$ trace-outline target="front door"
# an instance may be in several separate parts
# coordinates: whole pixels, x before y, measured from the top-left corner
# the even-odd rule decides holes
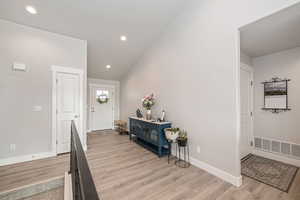
[[[101,87],[94,86],[91,90],[91,99],[92,125],[92,129],[93,131],[98,130],[113,129],[114,107],[114,89],[110,87]]]
[[[240,147],[240,158],[242,158],[246,156],[252,152],[252,142],[251,144],[252,138],[252,82],[252,72],[251,68],[243,64],[241,64],[240,77],[240,91],[241,99],[240,97],[241,103],[241,126]]]
[[[81,128],[80,123],[81,119],[80,112],[80,78],[78,74],[57,73],[56,98],[57,96],[57,154],[68,152],[70,151],[70,138],[71,126],[71,122],[73,119],[80,134]]]

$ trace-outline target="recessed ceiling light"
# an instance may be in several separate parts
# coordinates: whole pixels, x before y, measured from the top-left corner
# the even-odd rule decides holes
[[[127,41],[127,37],[125,36],[121,36],[120,39],[122,41]]]
[[[37,10],[32,6],[26,6],[26,10],[31,14],[37,14]]]
[[[106,68],[109,69],[111,68],[111,65],[106,65]]]

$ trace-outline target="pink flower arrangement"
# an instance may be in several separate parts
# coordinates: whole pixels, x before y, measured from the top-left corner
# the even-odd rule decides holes
[[[154,94],[150,94],[152,95],[148,95],[143,98],[142,99],[142,103],[143,107],[147,109],[148,110],[152,109],[151,108],[155,103],[155,101]]]

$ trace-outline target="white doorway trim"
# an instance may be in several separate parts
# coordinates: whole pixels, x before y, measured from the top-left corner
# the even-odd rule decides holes
[[[93,98],[92,96],[93,92],[93,88],[96,87],[102,87],[109,88],[113,90],[113,97],[112,101],[113,106],[112,121],[112,129],[114,128],[114,124],[113,124],[115,119],[115,115],[116,97],[116,87],[115,85],[107,84],[102,84],[90,83],[89,86],[89,132],[90,132],[94,131],[93,124],[93,119],[92,107],[93,101],[92,103]],[[119,108],[117,108],[118,110],[119,112]]]
[[[79,112],[81,117],[80,118],[81,129],[79,132],[79,137],[81,138],[84,148],[86,148],[86,144],[84,144],[86,140],[82,137],[86,134],[83,133],[84,122],[83,105],[84,96],[83,85],[84,85],[83,78],[83,70],[69,67],[55,66],[54,64],[52,67],[51,65],[52,77],[52,153],[56,155],[57,155],[57,113],[56,115],[57,109],[57,86],[56,88],[57,74],[60,73],[66,73],[79,75],[80,85],[80,91]]]
[[[235,71],[234,69],[235,77],[235,82],[236,88],[235,92],[236,108],[236,147],[235,158],[236,156],[235,162],[237,174],[236,177],[236,182],[235,186],[239,188],[242,184],[241,168],[240,155],[240,143],[241,129],[240,122],[241,124],[240,107],[241,106],[240,99],[240,64],[241,66],[240,59],[240,33],[239,29],[237,29],[235,37],[236,37],[235,44],[235,57],[236,55],[235,64]]]
[[[250,147],[252,151],[250,152],[252,153],[254,149],[254,69],[248,65],[244,63],[241,62],[240,65],[240,69],[242,69],[250,73],[250,77],[252,84],[252,86],[250,88],[250,107],[249,109],[252,114],[250,118],[250,137],[252,144],[252,146]]]

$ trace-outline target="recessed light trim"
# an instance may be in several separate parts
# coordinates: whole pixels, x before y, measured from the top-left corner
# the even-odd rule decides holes
[[[31,6],[26,6],[26,8],[25,8],[28,13],[29,11],[29,13],[34,15],[37,14],[37,11],[35,7]]]
[[[120,40],[123,41],[127,41],[127,37],[123,35],[124,36],[120,36]]]
[[[106,65],[106,68],[109,69],[111,68],[111,65]]]

